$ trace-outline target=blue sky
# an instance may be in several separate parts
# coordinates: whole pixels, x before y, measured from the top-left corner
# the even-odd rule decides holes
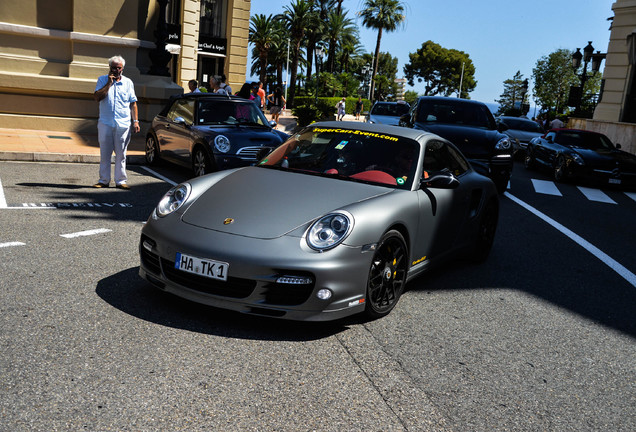
[[[428,39],[450,49],[456,49],[467,53],[475,65],[477,85],[470,98],[492,104],[503,91],[503,81],[511,79],[518,70],[532,82],[532,70],[539,59],[561,48],[572,50],[586,46],[591,40],[596,51],[607,52],[610,34],[608,17],[613,16],[612,6],[615,0],[536,0],[532,2],[515,0],[401,0],[406,5],[407,15],[405,27],[392,33],[382,33],[381,50],[398,58],[398,76],[403,76],[403,67],[409,60],[409,53],[413,53]],[[348,16],[354,19],[360,30],[361,42],[366,52],[374,52],[377,33],[363,27],[361,21],[355,13],[361,9],[362,0],[344,0],[343,8],[349,11]],[[291,4],[291,0],[251,0],[251,14],[281,14],[285,5]],[[408,88],[423,94],[423,86],[416,83],[416,87]]]

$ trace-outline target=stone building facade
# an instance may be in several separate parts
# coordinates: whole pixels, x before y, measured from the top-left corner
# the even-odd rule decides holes
[[[30,129],[95,133],[99,105],[92,99],[97,77],[108,72],[107,60],[114,55],[122,55],[126,61],[124,74],[133,80],[139,101],[140,117],[144,129],[171,95],[182,92],[190,79],[207,80],[211,74],[225,74],[233,88],[239,88],[244,81],[246,73],[250,8],[250,0],[104,0],[97,2],[90,0],[24,0],[18,1],[0,0],[0,128]],[[169,54],[164,74],[154,74],[150,52],[165,43]],[[161,42],[156,37],[161,11],[165,11],[166,37]]]

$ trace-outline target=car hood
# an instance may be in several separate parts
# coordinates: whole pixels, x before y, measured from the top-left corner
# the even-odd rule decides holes
[[[285,141],[290,136],[280,131],[260,126],[240,125],[223,125],[215,126],[197,126],[196,128],[198,133],[204,136],[226,135],[231,141],[235,140],[243,142],[246,145],[254,145],[276,146]]]
[[[537,137],[541,137],[543,134],[539,132],[533,132],[513,129],[509,129],[504,132],[513,139],[517,139],[521,142],[529,142],[533,138]]]
[[[369,117],[369,122],[372,123],[382,124],[389,125],[399,125],[400,118],[399,116],[395,116],[379,115],[371,114]]]
[[[265,239],[277,238],[323,215],[351,204],[392,192],[389,188],[311,175],[257,167],[248,167],[236,171],[221,179],[196,199],[183,214],[182,221],[195,226],[241,236]]]
[[[618,163],[622,169],[626,169],[630,171],[636,172],[636,156],[620,150],[593,150],[575,147],[570,147],[585,160],[585,162],[593,166],[610,168],[614,168]]]
[[[495,130],[490,130],[458,125],[421,123],[417,123],[417,128],[440,136],[450,141],[457,146],[466,157],[471,158],[478,158],[489,157],[494,152],[494,148],[497,142],[506,136]]]

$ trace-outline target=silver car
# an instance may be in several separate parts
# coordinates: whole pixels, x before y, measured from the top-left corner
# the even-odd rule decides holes
[[[427,132],[392,126],[370,125],[357,122],[324,122],[311,125],[293,136],[255,166],[217,172],[190,180],[169,190],[161,200],[143,228],[140,241],[140,275],[160,289],[199,303],[251,314],[295,320],[331,320],[363,312],[370,318],[383,317],[394,308],[409,281],[431,267],[461,253],[466,253],[477,261],[485,260],[492,246],[498,219],[499,202],[495,187],[491,180],[475,172],[457,149],[448,141]]]
[[[410,106],[406,101],[398,101],[396,102],[375,102],[366,118],[366,122],[373,123],[391,125],[398,125],[401,116],[406,114],[409,112]]]

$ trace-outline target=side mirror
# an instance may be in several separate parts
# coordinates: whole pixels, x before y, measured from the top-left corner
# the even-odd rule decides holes
[[[276,121],[272,120],[269,122],[269,126],[272,128],[275,128],[277,125]]]
[[[430,173],[428,178],[421,179],[420,184],[421,188],[425,187],[443,189],[454,189],[458,187],[460,183],[458,179],[451,173],[446,171],[437,171],[439,172]]]
[[[618,144],[615,145],[616,149],[621,149],[622,148],[621,144],[616,143]]]
[[[174,123],[177,124],[187,126],[187,124],[184,118],[180,116],[179,116],[174,119]]]
[[[408,127],[412,126],[410,115],[411,114],[405,114],[399,117],[399,125],[402,126],[408,126]]]

